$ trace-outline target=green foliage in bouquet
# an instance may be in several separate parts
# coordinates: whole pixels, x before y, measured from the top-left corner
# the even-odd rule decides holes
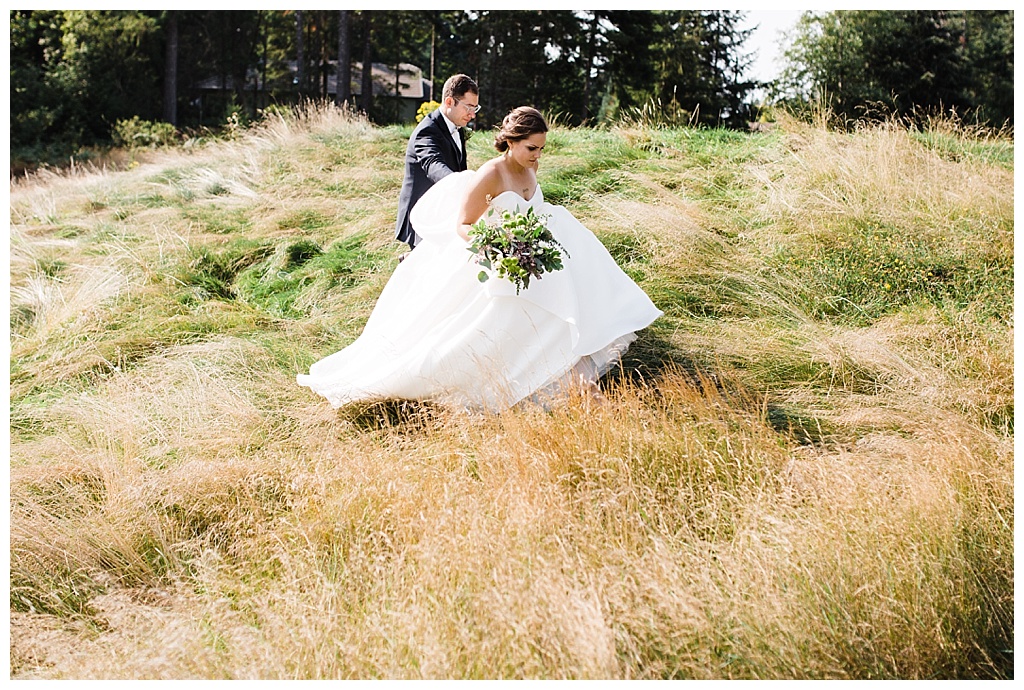
[[[531,278],[540,279],[542,273],[562,270],[562,252],[569,253],[552,235],[545,223],[548,216],[536,214],[532,206],[525,212],[503,210],[499,213],[492,208],[469,231],[470,242],[469,251],[478,256],[478,262],[486,269],[493,269],[498,276],[509,279],[516,287],[517,294],[524,288],[528,288]],[[491,277],[485,269],[477,275],[482,283]]]

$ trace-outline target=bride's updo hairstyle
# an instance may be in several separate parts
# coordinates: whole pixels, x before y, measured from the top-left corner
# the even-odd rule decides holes
[[[508,150],[510,142],[523,140],[534,134],[548,132],[548,127],[542,115],[537,109],[527,106],[521,106],[513,110],[504,118],[499,132],[495,135],[494,146],[500,153]]]

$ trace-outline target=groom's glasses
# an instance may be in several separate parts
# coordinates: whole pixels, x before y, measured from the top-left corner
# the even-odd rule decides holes
[[[474,114],[478,113],[482,107],[481,105],[471,105],[463,101],[459,101],[455,99],[456,104],[462,104],[466,109]]]

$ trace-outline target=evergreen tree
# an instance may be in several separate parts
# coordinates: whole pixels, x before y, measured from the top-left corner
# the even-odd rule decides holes
[[[178,125],[177,110],[177,97],[178,55],[179,41],[178,20],[177,11],[169,10],[166,16],[166,35],[165,44],[163,106],[163,119],[174,125]]]
[[[659,17],[655,12],[644,10],[611,10],[605,14],[611,28],[606,33],[608,40],[608,61],[605,69],[606,87],[601,107],[603,120],[614,119],[620,112],[641,106],[653,96],[653,86],[655,79],[655,58],[654,39],[660,32]]]
[[[403,62],[417,64],[440,85],[449,74],[465,71],[478,80],[485,109],[478,120],[482,126],[494,125],[509,108],[529,102],[570,124],[609,121],[622,111],[646,105],[670,119],[740,127],[747,116],[746,98],[755,85],[740,79],[749,58],[742,50],[748,34],[738,28],[741,12],[684,10],[342,11],[189,10],[161,11],[18,11],[11,11],[11,142],[15,148],[58,139],[86,144],[102,141],[118,118],[166,119],[186,127],[219,122],[236,109],[253,118],[267,102],[326,97],[328,76],[338,63],[382,62],[397,69]],[[867,112],[904,114],[954,109],[997,124],[1013,121],[1013,13],[1008,11],[895,11],[856,10],[804,15],[786,54],[789,65],[774,95],[796,103],[823,96],[835,112],[854,118]],[[395,121],[399,111],[389,99],[373,106],[369,70],[362,105],[377,121]],[[217,87],[198,93],[197,84],[214,78]],[[345,100],[345,76],[336,97]]]
[[[63,155],[74,148],[73,141],[78,132],[74,131],[71,123],[77,121],[70,102],[65,96],[65,83],[55,75],[62,55],[61,46],[63,12],[18,10],[10,14],[10,114],[12,156],[49,158]],[[74,129],[81,130],[80,123]]]
[[[338,105],[343,105],[351,100],[351,49],[350,45],[351,27],[351,12],[347,10],[338,10],[338,48],[336,94],[335,100]]]
[[[962,24],[964,52],[967,75],[966,99],[977,111],[980,120],[999,126],[1005,123],[1013,124],[1014,115],[1014,28],[1012,11],[983,10],[950,13],[950,21]]]
[[[658,102],[669,120],[720,126],[724,125],[743,126],[747,113],[742,105],[755,83],[739,80],[752,58],[741,52],[743,43],[751,31],[738,29],[743,13],[724,11],[679,10],[656,13],[650,59],[654,68],[653,85],[650,96]]]
[[[774,94],[779,101],[799,104],[822,98],[834,112],[844,117],[885,116],[892,113],[907,116],[954,110],[962,114],[972,109],[979,117],[999,123],[1012,120],[1012,12],[988,12],[927,10],[921,11],[857,11],[804,14],[797,26],[785,55],[787,65]]]

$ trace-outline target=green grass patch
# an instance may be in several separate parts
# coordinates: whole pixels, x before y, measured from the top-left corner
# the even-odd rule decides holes
[[[303,233],[311,233],[331,226],[333,222],[331,218],[324,214],[314,210],[302,210],[278,221],[277,224],[278,229],[285,230],[290,230]]]
[[[73,239],[88,231],[84,228],[76,225],[60,225],[54,233],[55,236],[61,239]]]
[[[651,249],[646,238],[630,233],[604,232],[600,234],[599,239],[615,260],[618,265],[635,281],[642,282],[647,274],[650,262],[650,253]]]
[[[12,558],[12,575],[9,586],[11,611],[47,614],[63,618],[76,618],[93,616],[96,612],[88,603],[91,599],[104,591],[104,587],[97,584],[90,573],[55,564],[45,575],[39,572],[38,577],[26,576],[28,569],[19,564],[17,558]]]
[[[115,219],[119,221],[127,220],[136,214],[144,210],[168,207],[180,207],[181,199],[174,196],[167,196],[158,192],[136,193],[127,193],[117,192],[107,196],[102,200],[91,200],[90,205],[94,210],[107,209],[111,210]]]
[[[65,270],[69,264],[63,259],[51,257],[37,259],[36,264],[37,269],[40,273],[49,278],[58,278]]]
[[[324,249],[311,239],[291,240],[274,244],[267,241],[235,240],[220,248],[200,247],[192,250],[186,264],[179,267],[174,277],[178,285],[177,298],[183,304],[192,306],[208,300],[235,300],[262,310],[275,317],[296,318],[305,315],[318,299],[330,291],[350,288],[363,281],[390,257],[384,253],[367,249],[367,234],[349,236]]]
[[[745,133],[731,130],[702,128],[677,128],[647,130],[645,134],[649,143],[640,147],[663,154],[676,153],[682,154],[682,160],[686,165],[717,168],[725,164],[734,164],[748,161],[760,154],[760,149],[774,140],[770,136],[760,135],[753,136]]]
[[[119,252],[124,245],[142,245],[146,239],[138,233],[128,229],[128,226],[119,223],[103,221],[97,224],[93,230],[87,235],[89,241],[80,245],[84,254],[95,256],[105,256]]]
[[[322,182],[321,189],[329,195],[363,201],[368,197],[379,196],[389,197],[394,195],[396,201],[401,182],[401,178],[396,174],[379,172],[368,176],[354,176],[350,177],[343,175],[334,177],[329,181]]]
[[[367,235],[355,235],[336,242],[325,250],[311,240],[300,240],[279,245],[271,256],[241,273],[233,290],[240,300],[258,307],[275,316],[293,318],[303,317],[318,300],[329,291],[346,290],[365,280],[369,273],[374,272],[386,257],[384,253],[367,250]]]
[[[16,394],[13,390],[10,400],[10,428],[12,443],[30,441],[59,431],[66,422],[62,419],[55,419],[50,410],[53,405],[59,403],[68,396],[80,393],[82,388],[66,381],[44,386],[37,386],[22,394]],[[12,381],[17,374],[15,370],[24,366],[18,362],[12,362]]]
[[[562,162],[553,157],[547,161],[542,160],[541,177],[545,200],[557,204],[568,204],[582,199],[590,195],[609,193],[618,189],[624,179],[616,172],[621,168],[627,167],[634,162],[645,158],[649,155],[612,133],[598,130],[590,130],[583,134],[574,132],[571,138],[564,130],[557,129],[550,131],[545,151],[557,151],[568,159]]]
[[[1014,170],[1014,146],[1012,141],[1004,138],[977,138],[960,136],[932,131],[913,131],[911,136],[929,150],[937,153],[947,160],[958,162],[973,162],[999,166],[1008,170]]]
[[[816,304],[814,314],[821,318],[836,319],[866,325],[907,305],[922,301],[940,306],[949,303],[961,309],[975,303],[987,314],[1000,319],[1010,319],[1013,306],[1013,266],[1012,257],[973,251],[945,238],[942,233],[854,219],[841,232],[834,228],[831,235],[799,243],[781,252],[774,262],[782,270],[795,272]]]
[[[192,304],[211,299],[220,299],[229,300],[235,297],[234,282],[237,275],[247,268],[262,261],[274,251],[273,245],[266,241],[259,241],[244,239],[237,239],[218,249],[202,246],[192,249],[186,264],[180,267],[175,276],[178,283],[182,286],[179,290],[179,300],[186,304]]]
[[[182,208],[181,215],[184,220],[195,225],[202,232],[214,234],[222,234],[245,233],[251,231],[253,223],[249,217],[251,210],[247,208],[226,207],[215,204],[195,204]]]

